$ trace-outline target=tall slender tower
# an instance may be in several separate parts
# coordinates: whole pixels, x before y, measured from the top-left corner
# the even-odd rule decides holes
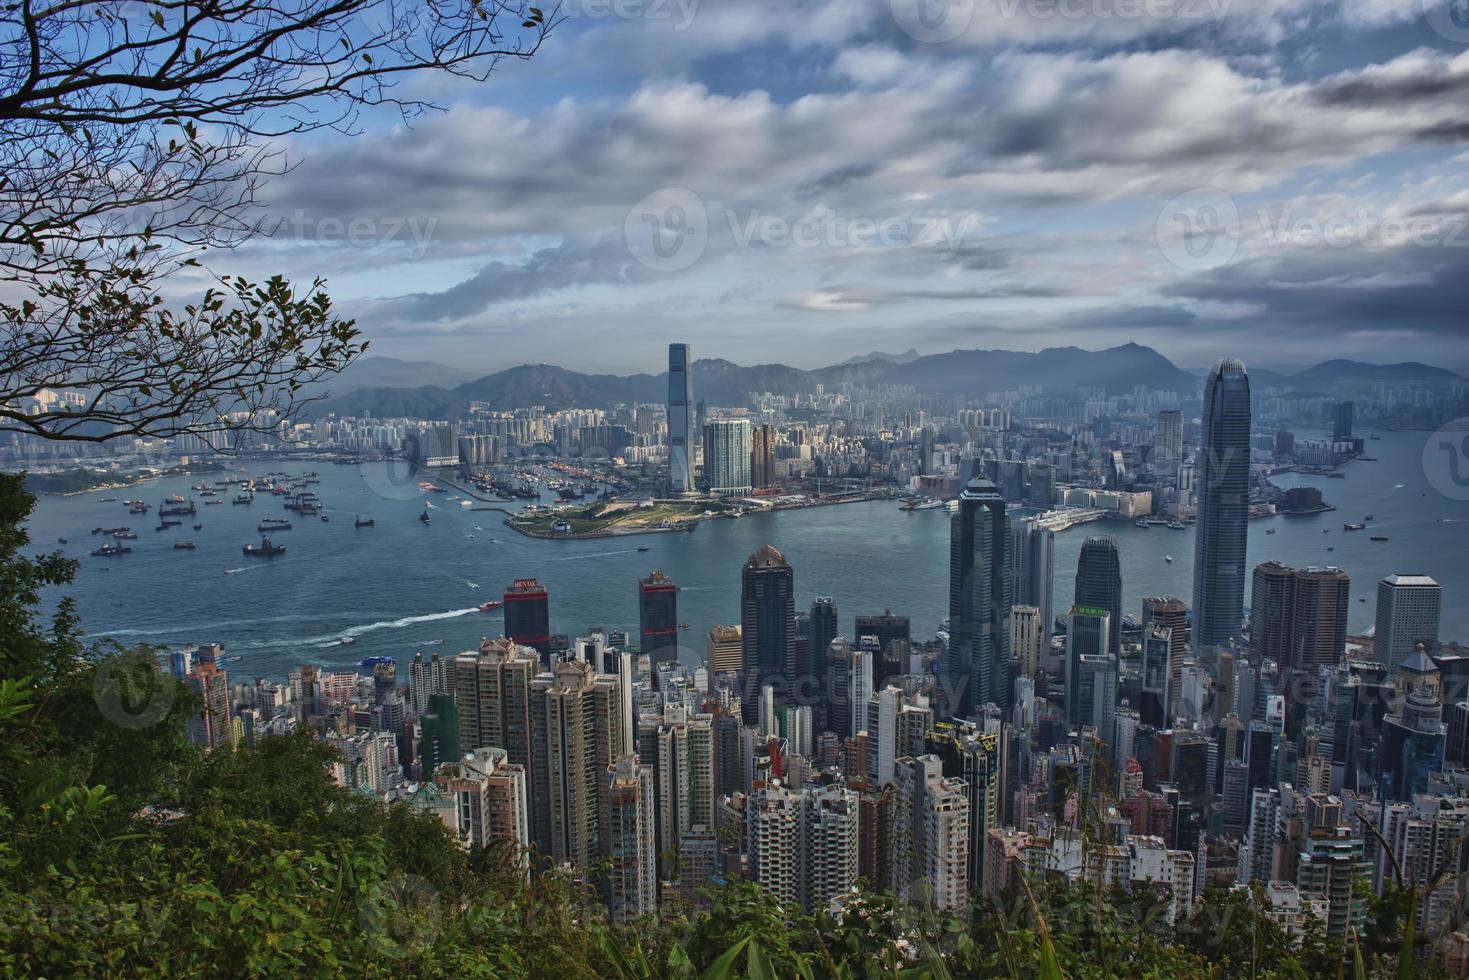
[[[1202,437],[1195,468],[1198,489],[1197,528],[1195,552],[1192,639],[1197,650],[1211,650],[1239,637],[1243,618],[1250,467],[1250,385],[1244,366],[1239,360],[1227,359],[1218,363],[1209,374],[1204,394]]]
[[[1109,649],[1114,656],[1120,656],[1122,649],[1121,638],[1122,616],[1122,581],[1117,541],[1112,535],[1090,537],[1084,543],[1079,556],[1075,586],[1075,603],[1079,605],[1101,607],[1108,611],[1110,618]]]
[[[691,414],[693,407],[692,378],[692,362],[689,344],[675,343],[669,345],[668,393],[667,418],[669,449],[670,493],[674,495],[689,493],[694,489],[693,468],[694,427]]]
[[[795,629],[794,584],[793,568],[783,554],[770,545],[764,545],[750,556],[742,570],[742,618],[743,668],[747,675],[744,690],[749,694],[742,701],[742,712],[746,724],[754,724],[758,717],[758,696],[761,689],[778,677],[783,678],[791,653]],[[783,687],[782,681],[773,681]]]
[[[959,495],[959,507],[951,521],[950,564],[950,635],[944,670],[950,702],[948,710],[958,718],[985,704],[994,703],[1004,709],[1008,704],[1009,614],[1012,602],[1008,555],[1009,535],[1005,502],[992,481],[976,476]]]

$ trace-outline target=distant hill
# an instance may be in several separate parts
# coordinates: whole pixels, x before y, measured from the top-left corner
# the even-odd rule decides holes
[[[877,351],[870,352],[866,355],[852,357],[840,363],[842,365],[850,365],[879,360],[895,364],[905,364],[922,357],[915,349],[911,348],[902,354],[893,354]]]
[[[332,378],[315,386],[319,391],[338,396],[364,388],[414,388],[425,386],[452,388],[470,381],[477,377],[476,373],[433,362],[405,360],[381,356],[370,356],[356,360]]]
[[[959,350],[927,356],[874,354],[812,371],[776,364],[744,366],[717,359],[699,360],[692,365],[695,398],[712,406],[746,406],[751,392],[814,393],[818,385],[891,383],[912,386],[926,394],[974,398],[1025,387],[1064,393],[1079,387],[1103,388],[1110,394],[1124,394],[1139,385],[1189,396],[1201,391],[1202,379],[1150,348],[1132,343],[1095,352],[1075,347],[1049,348],[1036,353],[995,350]],[[554,409],[662,402],[666,396],[667,374],[608,375],[586,374],[546,363],[517,366],[477,379],[452,383],[358,385],[312,406],[313,414],[454,419],[466,413],[471,402],[481,402],[498,411],[540,406]],[[1263,368],[1250,371],[1254,388],[1330,389],[1333,385],[1361,381],[1442,381],[1456,378],[1453,372],[1420,364],[1374,365],[1336,359],[1292,375]],[[374,357],[347,370],[359,369],[349,382],[364,378],[396,378],[422,371],[456,372],[444,366]]]

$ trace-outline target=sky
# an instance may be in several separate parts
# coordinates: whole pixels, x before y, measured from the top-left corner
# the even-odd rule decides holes
[[[364,118],[361,135],[320,134],[285,147],[295,168],[265,188],[278,233],[241,248],[216,270],[326,279],[339,311],[357,318],[374,353],[486,371],[537,361],[611,374],[661,370],[667,342],[688,341],[697,357],[814,367],[873,351],[1149,344],[1187,368],[1230,354],[1249,361],[1306,365],[1333,357],[1469,365],[1469,0],[957,0],[573,0],[534,60],[505,64],[486,84],[422,75],[406,84],[444,109],[408,123],[388,115]]]

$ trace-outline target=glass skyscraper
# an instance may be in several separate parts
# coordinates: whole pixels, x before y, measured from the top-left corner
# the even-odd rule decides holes
[[[961,718],[989,702],[1004,710],[1008,704],[1009,614],[1013,600],[1009,560],[1009,531],[1005,503],[993,481],[976,477],[960,492],[958,509],[951,520],[950,564],[949,643],[944,668],[950,712]]]
[[[1123,603],[1119,553],[1116,539],[1110,535],[1089,537],[1084,543],[1079,556],[1075,585],[1074,602],[1079,605],[1104,608],[1110,616],[1109,649],[1115,656],[1122,652],[1121,636]]]
[[[746,724],[754,724],[757,719],[759,692],[764,686],[784,677],[787,663],[791,655],[795,629],[794,584],[793,568],[781,552],[766,544],[749,557],[742,572],[742,620],[743,666],[746,676],[742,712]]]
[[[1195,462],[1198,502],[1194,573],[1192,640],[1197,650],[1214,649],[1240,637],[1243,615],[1250,472],[1250,386],[1242,362],[1230,358],[1214,366],[1206,382],[1201,443]]]
[[[669,344],[669,383],[667,413],[669,459],[669,488],[671,494],[689,493],[694,489],[693,464],[694,427],[691,414],[693,401],[692,390],[692,362],[689,345],[681,343]]]

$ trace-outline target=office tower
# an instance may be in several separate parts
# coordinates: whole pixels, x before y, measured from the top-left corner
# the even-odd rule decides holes
[[[657,911],[657,875],[654,829],[654,787],[651,767],[640,765],[637,755],[625,755],[605,770],[607,813],[603,850],[607,864],[604,888],[604,897],[610,920],[615,923],[625,923]]]
[[[775,429],[771,424],[754,424],[752,431],[751,456],[751,482],[753,487],[757,489],[771,486],[775,481],[774,447],[776,439]]]
[[[1080,682],[1083,675],[1081,663],[1084,657],[1094,662],[1112,657],[1110,615],[1104,607],[1073,606],[1068,618],[1066,684],[1065,688],[1066,720],[1069,725],[1076,726],[1091,723],[1092,702],[1083,700]]]
[[[905,649],[911,638],[911,625],[909,616],[897,615],[887,608],[881,615],[859,615],[855,617],[853,638],[859,643],[865,637],[876,637],[879,654],[874,660],[874,689],[879,689],[889,677],[905,672],[905,666],[900,661],[898,650]]]
[[[1189,632],[1188,609],[1182,599],[1171,597],[1145,597],[1142,602],[1141,622],[1144,629],[1150,625],[1158,625],[1169,629],[1171,641],[1170,662],[1179,663],[1189,647]]]
[[[1033,606],[1016,604],[1012,607],[1010,639],[1011,657],[1018,662],[1021,677],[1034,678],[1040,669],[1044,635],[1039,610]]]
[[[1469,701],[1459,701],[1452,705],[1447,714],[1444,760],[1445,766],[1464,767],[1469,764]]]
[[[599,836],[604,817],[605,773],[615,760],[623,743],[621,689],[615,677],[596,674],[588,664],[573,660],[556,663],[554,673],[541,673],[532,682],[531,699],[532,725],[536,735],[532,743],[531,794],[533,840],[550,840],[541,853],[555,864],[566,864],[584,871],[600,854]]]
[[[843,637],[836,637],[827,647],[826,660],[827,670],[825,688],[827,699],[827,714],[828,730],[843,738],[853,735],[856,729],[861,727],[862,721],[853,717],[852,710],[851,688],[853,650],[849,642]]]
[[[1139,711],[1144,721],[1156,727],[1165,727],[1171,717],[1172,673],[1171,655],[1173,646],[1171,629],[1155,624],[1143,627],[1142,642],[1141,686],[1142,696]]]
[[[798,849],[799,885],[802,906],[809,912],[816,913],[827,909],[834,899],[846,896],[856,884],[859,864],[859,795],[838,782],[818,788],[808,786],[799,793]]]
[[[231,713],[231,701],[226,670],[217,666],[212,660],[197,661],[184,679],[198,706],[186,723],[186,737],[192,742],[209,750],[234,744]]]
[[[693,407],[692,378],[692,360],[689,345],[680,343],[669,344],[668,396],[667,413],[669,460],[669,489],[671,496],[685,494],[694,491],[694,426],[691,411]]]
[[[742,570],[742,633],[743,655],[742,668],[746,674],[745,690],[750,693],[742,708],[746,724],[756,724],[758,712],[755,694],[775,678],[782,677],[790,657],[795,625],[793,569],[784,556],[770,545],[765,545],[750,556]]]
[[[1270,659],[1299,673],[1315,675],[1320,667],[1335,665],[1344,655],[1350,580],[1346,572],[1335,568],[1294,568],[1275,561],[1268,561],[1256,566],[1253,575],[1250,620],[1250,653],[1255,660]]]
[[[1442,704],[1427,688],[1417,687],[1410,692],[1395,709],[1383,719],[1379,755],[1379,792],[1383,799],[1405,801],[1428,790],[1429,775],[1442,769],[1445,750],[1446,727],[1442,721]]]
[[[1213,368],[1206,382],[1201,443],[1195,462],[1197,485],[1197,528],[1195,548],[1193,610],[1193,644],[1199,651],[1211,651],[1238,638],[1242,627],[1250,476],[1250,386],[1244,366],[1237,360],[1223,360]]]
[[[1026,501],[1029,506],[1042,510],[1048,510],[1055,504],[1056,488],[1056,468],[1048,463],[1030,463],[1027,468],[1028,483],[1026,495]]]
[[[1433,578],[1420,574],[1391,574],[1378,582],[1375,636],[1375,659],[1386,667],[1389,676],[1394,675],[1402,663],[1422,644],[1431,653],[1437,650],[1442,589]]]
[[[873,693],[873,664],[876,659],[876,650],[869,637],[850,646],[847,663],[849,672],[847,682],[848,716],[851,720],[851,734],[855,734],[868,728],[868,705]]]
[[[839,634],[838,609],[831,596],[817,596],[813,601],[810,611],[809,637],[812,663],[819,672],[819,665],[823,664],[826,652],[832,642]]]
[[[966,906],[969,863],[969,813],[968,788],[961,780],[945,778],[941,759],[934,754],[898,759],[890,868],[892,889],[900,900],[928,905],[932,908],[958,910]]]
[[[1041,649],[1043,654],[1049,653],[1053,628],[1053,561],[1054,531],[1040,526],[1032,516],[1011,523],[1011,544],[1008,555],[1011,566],[1012,603],[1032,606],[1037,609],[1042,630]]]
[[[1353,400],[1335,402],[1332,407],[1333,435],[1333,442],[1342,442],[1351,440],[1353,436],[1355,407]]]
[[[929,426],[925,426],[920,430],[918,461],[918,472],[922,475],[928,475],[933,473],[936,438],[934,430]]]
[[[646,578],[639,580],[639,608],[641,653],[649,657],[651,663],[677,662],[679,625],[677,611],[678,586],[660,571],[655,570]]]
[[[706,662],[712,684],[716,674],[737,672],[743,668],[743,644],[741,627],[715,625],[706,636]]]
[[[1075,605],[1098,607],[1108,611],[1110,624],[1109,650],[1120,656],[1122,652],[1121,636],[1122,622],[1122,582],[1117,542],[1113,536],[1091,536],[1085,541],[1079,554],[1075,586]]]
[[[749,495],[753,490],[750,465],[752,449],[752,427],[749,419],[712,419],[705,428],[704,474],[710,493],[718,495]]]
[[[642,714],[638,721],[637,757],[653,772],[653,789],[656,802],[655,823],[655,840],[662,881],[673,878],[672,869],[663,866],[665,859],[676,852],[683,834],[695,826],[713,826],[717,789],[715,779],[715,754],[713,717],[706,714],[691,714],[682,707],[665,706],[661,714]]]
[[[786,714],[788,731],[787,738],[790,754],[812,760],[815,748],[813,718],[813,708],[809,705],[799,705],[788,709]]]
[[[452,693],[434,693],[429,700],[429,709],[420,716],[419,723],[421,735],[421,768],[425,779],[431,777],[439,765],[456,760],[463,754],[460,732],[460,714]]]
[[[1343,821],[1341,799],[1323,794],[1311,794],[1306,797],[1304,812],[1305,846],[1300,855],[1296,885],[1301,892],[1319,895],[1325,899],[1328,907],[1325,928],[1327,939],[1341,939],[1351,928],[1359,928],[1365,923],[1367,900],[1357,892],[1357,882],[1372,879],[1371,861],[1365,860],[1363,842]]]
[[[968,811],[968,857],[966,871],[968,887],[978,894],[987,873],[985,865],[988,859],[985,846],[987,835],[1004,824],[1004,802],[1007,792],[1007,747],[1010,733],[1002,726],[994,731],[982,731],[971,723],[952,724],[939,723],[925,734],[923,751],[941,759],[943,777],[952,780],[961,780],[967,793]]]
[[[1007,675],[1009,656],[1009,611],[1012,604],[1008,551],[1009,535],[1005,504],[992,482],[976,477],[962,490],[950,529],[950,587],[949,608],[950,636],[944,666],[948,714],[962,718],[986,703],[1008,706]]]
[[[1175,470],[1183,460],[1183,427],[1182,412],[1174,410],[1165,410],[1158,413],[1155,433],[1154,450],[1155,464],[1161,469],[1167,471]]]
[[[538,650],[544,663],[548,663],[551,654],[548,591],[534,579],[518,579],[503,594],[504,635],[517,644]]]
[[[439,791],[455,800],[455,824],[449,828],[465,846],[481,848],[497,842],[508,846],[505,852],[506,860],[528,870],[528,853],[531,843],[529,822],[528,783],[524,767],[509,762],[506,750],[496,747],[480,747],[459,758],[448,760],[433,773],[433,783]]]
[[[1078,724],[1092,728],[1103,745],[1107,747],[1107,755],[1114,745],[1117,684],[1118,680],[1117,658],[1109,654],[1103,655],[1082,654],[1077,658],[1078,674],[1075,683],[1068,679],[1068,693],[1074,685]]]

